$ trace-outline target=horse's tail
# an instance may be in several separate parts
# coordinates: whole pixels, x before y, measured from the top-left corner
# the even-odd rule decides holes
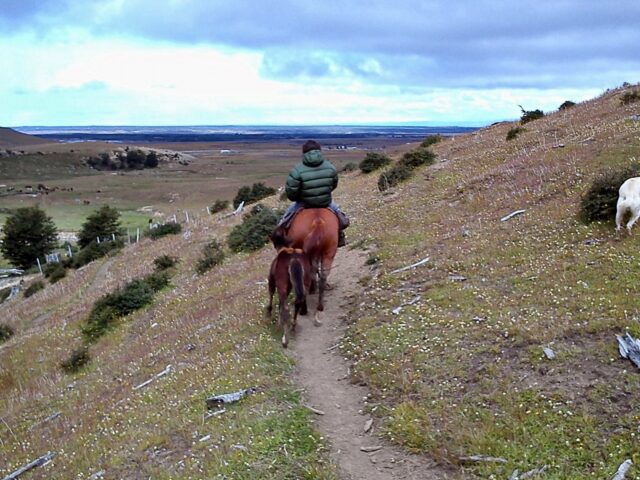
[[[325,222],[322,218],[316,218],[312,221],[311,230],[307,236],[304,241],[304,252],[312,252],[321,247],[321,243],[323,238],[323,233],[322,228]]]
[[[293,256],[289,264],[289,275],[293,288],[295,296],[295,301],[297,305],[304,301],[305,297],[304,286],[304,268],[301,261],[297,256]]]

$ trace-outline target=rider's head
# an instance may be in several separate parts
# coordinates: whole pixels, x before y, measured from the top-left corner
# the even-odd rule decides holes
[[[313,140],[309,140],[302,146],[302,150],[303,154],[308,152],[312,150],[321,150],[321,147],[319,143]]]

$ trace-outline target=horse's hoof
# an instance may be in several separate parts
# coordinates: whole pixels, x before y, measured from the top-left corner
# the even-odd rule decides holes
[[[317,310],[319,311],[323,311],[324,309],[324,308],[323,304],[318,304],[317,306]]]
[[[288,346],[288,342],[287,338],[283,336],[282,340],[282,344],[283,348],[287,348]]]
[[[314,326],[318,327],[322,325],[323,324],[319,317],[318,313],[316,313],[314,317]]]

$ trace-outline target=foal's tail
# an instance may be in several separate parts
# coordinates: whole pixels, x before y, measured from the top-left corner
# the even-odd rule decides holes
[[[294,256],[291,260],[289,266],[289,275],[293,288],[295,295],[295,303],[299,304],[305,300],[304,283],[304,269],[301,261],[299,257]]]

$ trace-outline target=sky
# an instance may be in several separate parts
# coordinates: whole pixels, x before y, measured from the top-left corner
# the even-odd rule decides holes
[[[372,124],[481,125],[520,117],[520,104],[526,109],[556,110],[565,100],[584,101],[627,82],[640,82],[640,0],[458,0],[0,0],[0,126],[71,125],[281,125]]]

